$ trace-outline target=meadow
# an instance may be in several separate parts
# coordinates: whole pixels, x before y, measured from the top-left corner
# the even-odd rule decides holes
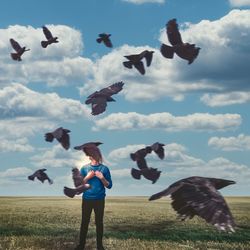
[[[149,202],[147,197],[109,197],[106,199],[105,218],[105,229],[104,244],[107,250],[111,249],[118,250],[140,249],[156,250],[160,249],[183,250],[193,249],[197,250],[216,249],[230,249],[234,250],[245,249],[250,249],[250,197],[230,197],[226,198],[238,227],[234,234],[221,233],[217,231],[203,220],[196,217],[191,220],[183,222],[176,219],[176,215],[170,204],[171,200],[167,197],[156,201]],[[0,250],[41,249],[45,250],[49,249],[58,250],[74,249],[78,242],[79,230],[81,218],[81,201],[80,197],[72,199],[65,197],[0,197]],[[95,235],[94,214],[92,214],[88,235],[88,239],[86,249],[95,249]]]

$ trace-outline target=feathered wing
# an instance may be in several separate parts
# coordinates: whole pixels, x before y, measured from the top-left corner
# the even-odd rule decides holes
[[[183,43],[180,32],[179,31],[177,22],[176,24],[176,19],[173,19],[169,20],[166,26],[166,30],[168,38],[169,41],[172,46],[183,44]]]
[[[13,48],[16,52],[19,52],[22,48],[19,44],[18,42],[11,38],[10,41],[11,44]]]
[[[41,27],[43,28],[43,32],[47,40],[49,40],[53,38],[52,34],[46,26]]]
[[[147,52],[144,57],[145,57],[147,66],[148,68],[150,66],[152,61],[153,55],[154,52],[152,51],[147,51]]]
[[[163,57],[170,59],[172,59],[174,56],[174,51],[173,47],[169,46],[165,44],[162,44],[160,50],[161,53]]]
[[[195,215],[197,215],[204,219],[209,223],[215,226],[218,230],[227,231],[234,231],[235,224],[232,215],[226,202],[220,193],[212,186],[204,185],[200,185],[186,183],[182,185],[183,186],[171,194],[173,208],[175,209],[182,219],[191,218]]]
[[[142,170],[143,169],[148,169],[147,163],[145,159],[146,158],[140,158],[136,160],[136,161],[138,168]]]
[[[134,66],[143,76],[145,73],[145,69],[143,63],[144,62],[139,61],[139,62],[134,64]]]
[[[107,96],[110,96],[116,94],[122,90],[123,88],[124,82],[120,81],[121,82],[117,82],[107,87],[100,90],[99,93],[100,94]]]
[[[163,145],[164,147],[164,144],[156,142],[157,143],[154,143],[151,147],[153,151],[157,154],[160,159],[164,159],[165,155]]]
[[[67,132],[63,132],[63,133],[62,137],[58,139],[58,140],[63,147],[64,149],[68,150],[70,146],[70,138]]]
[[[108,37],[104,39],[103,40],[104,43],[107,47],[112,48],[113,47],[112,43],[109,37]]]
[[[82,150],[86,147],[91,147],[95,146],[93,147],[97,146],[96,147],[104,143],[100,142],[89,142],[84,144],[83,144],[79,146],[75,146],[74,149],[78,150]]]
[[[92,113],[90,114],[95,115],[97,115],[102,113],[106,110],[107,104],[106,99],[102,98],[96,98],[96,101],[92,103]]]

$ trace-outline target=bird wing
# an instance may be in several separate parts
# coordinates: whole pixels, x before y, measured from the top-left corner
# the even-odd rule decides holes
[[[109,37],[107,37],[103,39],[104,44],[108,47],[111,48],[113,47],[112,43]]]
[[[179,31],[177,22],[176,24],[176,19],[173,19],[169,21],[168,22],[166,26],[166,28],[168,39],[169,41],[172,46],[176,45],[183,44],[180,32]]]
[[[160,50],[160,51],[163,57],[164,56],[166,58],[172,59],[174,56],[174,51],[173,47],[169,46],[165,44],[162,44]]]
[[[164,149],[163,146],[165,145],[157,142],[155,143],[154,143],[151,147],[153,151],[157,154],[160,159],[163,159],[165,155],[164,153]]]
[[[64,131],[63,132],[63,133],[61,137],[57,139],[66,150],[68,150],[70,146],[70,138],[68,133]]]
[[[97,115],[104,112],[106,110],[107,104],[106,99],[101,97],[99,98],[95,98],[95,100],[96,101],[92,102],[92,113],[90,114],[94,115]]]
[[[99,93],[106,96],[110,96],[114,94],[116,94],[122,90],[124,84],[121,80],[120,82],[117,82],[107,87],[100,90]]]
[[[152,52],[148,51],[147,52],[144,56],[146,60],[147,67],[149,67],[151,64],[153,56],[153,52],[151,51]]]
[[[75,146],[74,149],[79,150],[83,150],[84,147],[89,147],[98,146],[104,143],[98,142],[89,142],[84,144],[83,144],[79,146]]]
[[[60,127],[58,128],[54,131],[52,133],[55,139],[56,138],[58,140],[60,140],[63,135],[63,129],[64,128]]]
[[[72,171],[72,177],[74,184],[75,187],[79,186],[83,184],[83,180],[84,178],[81,174],[78,168],[73,168]]]
[[[13,48],[16,52],[19,52],[22,48],[19,44],[18,42],[11,38],[10,41],[11,44]]]
[[[53,38],[52,34],[46,26],[41,27],[43,28],[43,32],[47,40],[49,40]]]
[[[214,186],[210,185],[199,184],[193,183],[186,183],[182,185],[183,186],[171,194],[172,201],[172,206],[183,219],[189,217],[191,218],[195,215],[197,215],[204,219],[209,223],[215,226],[218,230],[233,231],[233,228],[235,225],[232,215],[226,202],[221,194],[216,190]]]
[[[139,62],[134,64],[135,68],[143,75],[145,74],[145,69],[143,64],[140,60]]]

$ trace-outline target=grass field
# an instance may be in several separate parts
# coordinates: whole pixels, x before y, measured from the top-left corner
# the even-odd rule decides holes
[[[157,201],[149,202],[146,197],[109,197],[106,199],[105,218],[105,231],[104,244],[107,250],[111,249],[118,250],[127,250],[132,249],[139,250],[143,249],[156,250],[160,249],[183,250],[193,249],[197,250],[216,249],[230,249],[234,250],[243,249],[250,249],[250,197],[234,197],[226,198],[238,227],[236,233],[232,234],[220,233],[201,219],[196,217],[193,219],[185,222],[177,221],[175,213],[170,204],[170,199],[166,198]],[[72,199],[64,197],[0,197],[0,248],[5,250],[9,249],[13,250],[28,249],[48,249],[59,250],[74,249],[78,241],[81,213],[81,198],[76,198]],[[94,217],[92,213],[92,218],[89,229],[86,249],[95,249],[95,234]]]

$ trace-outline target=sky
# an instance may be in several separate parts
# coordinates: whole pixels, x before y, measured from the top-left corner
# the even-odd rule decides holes
[[[22,196],[63,195],[63,186],[73,187],[71,169],[88,165],[89,160],[82,152],[74,150],[74,146],[93,141],[99,141],[103,143],[100,148],[104,157],[104,164],[109,167],[113,181],[113,188],[107,191],[107,196],[149,196],[164,189],[177,180],[196,175],[200,176],[222,178],[236,181],[235,185],[229,186],[220,191],[225,195],[250,196],[250,118],[249,114],[250,92],[249,72],[250,58],[250,0],[244,0],[96,0],[52,1],[14,0],[10,2],[2,0],[0,11],[0,196]],[[166,34],[165,25],[172,18],[177,18],[183,41],[196,44],[201,50],[195,61],[191,64],[175,55],[173,59],[167,59],[162,56],[159,50],[162,43],[169,44]],[[154,152],[146,157],[148,165],[162,171],[160,177],[155,184],[143,177],[139,180],[133,179],[130,173],[131,168],[137,168],[136,163],[131,160],[130,153],[156,142],[164,143],[165,158],[161,161]],[[109,103],[105,112],[97,116],[91,116],[91,106],[84,104],[87,96],[118,81],[124,81],[123,90],[112,97],[117,101]],[[141,76],[136,69],[127,69],[122,64],[125,55],[141,53],[145,49],[154,51],[151,67],[146,67],[146,74]],[[65,151],[57,141],[50,143],[44,140],[44,134],[52,131],[59,127],[70,129],[70,149]],[[13,61],[10,56],[13,51],[9,42],[10,37],[31,50],[24,53],[21,62]],[[31,181],[26,178],[39,168],[46,168],[48,176],[55,182],[51,185],[47,182]],[[42,48],[40,42],[45,39],[42,29],[43,24],[47,26],[54,36],[58,37],[59,43]],[[99,33],[111,33],[113,48],[108,48],[96,42]]]

